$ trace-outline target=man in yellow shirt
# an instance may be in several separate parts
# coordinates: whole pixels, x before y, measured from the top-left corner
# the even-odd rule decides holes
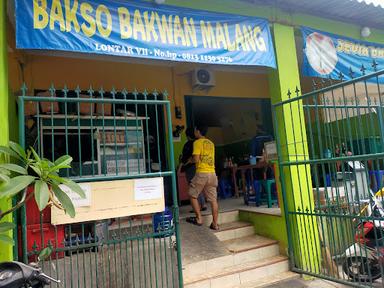
[[[218,214],[217,191],[218,181],[215,172],[215,150],[214,143],[205,137],[207,131],[207,127],[201,126],[197,126],[195,129],[195,135],[196,139],[193,145],[193,155],[192,160],[196,165],[196,173],[189,186],[189,192],[191,204],[196,215],[196,217],[189,217],[186,219],[189,223],[201,226],[203,222],[197,197],[203,192],[205,195],[207,200],[211,205],[213,220],[210,226],[211,229],[218,230]]]

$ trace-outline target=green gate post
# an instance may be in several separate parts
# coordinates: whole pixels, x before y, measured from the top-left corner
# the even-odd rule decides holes
[[[285,166],[280,166],[281,184],[279,191],[282,191],[284,204],[282,213],[286,218],[289,247],[289,254],[291,261],[297,268],[312,272],[319,271],[320,260],[319,259],[320,247],[319,247],[317,222],[315,217],[305,216],[297,216],[287,213],[290,211],[298,211],[298,207],[303,213],[308,207],[312,212],[314,204],[312,189],[312,183],[309,165],[297,165],[289,167]],[[296,88],[300,89],[300,81],[294,34],[294,28],[276,23],[273,26],[276,59],[278,69],[271,70],[269,74],[269,83],[272,101],[272,105],[289,99],[288,90],[292,91],[293,95]],[[306,159],[304,155],[308,155],[307,139],[305,126],[303,105],[301,99],[293,104],[285,104],[277,108],[275,118],[277,143],[280,154],[279,160],[288,162]]]
[[[0,145],[7,145],[9,141],[9,130],[8,107],[8,96],[9,98],[8,84],[7,54],[6,20],[6,1],[0,1],[0,132]],[[12,246],[11,245],[0,242],[0,262],[2,261],[13,260]],[[10,208],[11,202],[10,200],[0,200],[0,209],[3,210]],[[5,217],[4,221],[12,222],[12,215],[10,215]],[[12,237],[12,232],[8,232],[8,235]],[[5,159],[0,159],[1,162]]]

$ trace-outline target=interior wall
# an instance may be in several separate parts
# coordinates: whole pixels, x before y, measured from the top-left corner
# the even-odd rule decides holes
[[[191,72],[195,66],[190,64],[175,64],[175,66],[137,64],[121,62],[114,57],[114,61],[99,60],[98,55],[91,59],[72,58],[41,55],[24,55],[22,66],[16,52],[9,52],[10,70],[10,86],[13,92],[19,91],[24,79],[29,90],[48,88],[53,82],[57,88],[62,88],[64,84],[72,88],[78,86],[86,88],[92,85],[94,90],[102,87],[106,90],[114,87],[118,89],[125,88],[131,90],[135,88],[141,90],[146,88],[150,90],[154,89],[167,90],[173,104],[182,107],[182,119],[173,118],[175,125],[185,125],[185,112],[184,95],[256,98],[262,98],[269,97],[267,75],[247,72],[225,71],[214,71],[216,86],[209,90],[199,91],[192,89],[191,82]]]
[[[210,97],[189,97],[190,107],[186,109],[193,115],[193,121],[197,124],[202,124],[209,127],[208,136],[218,145],[226,145],[248,140],[260,132],[258,126],[262,127],[262,130],[270,134],[273,134],[272,120],[270,99],[266,98],[260,99],[236,98]]]

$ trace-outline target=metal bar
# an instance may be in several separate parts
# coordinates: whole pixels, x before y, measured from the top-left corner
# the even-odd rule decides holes
[[[178,208],[172,132],[170,100],[157,100],[159,94],[155,91],[155,100],[149,100],[145,91],[141,100],[141,93],[137,92],[136,99],[117,99],[115,90],[112,91],[113,99],[106,98],[102,89],[98,92],[102,97],[93,94],[92,86],[88,91],[90,98],[81,97],[81,91],[79,87],[75,90],[77,98],[68,98],[69,89],[65,85],[58,97],[20,96],[18,101],[33,101],[37,106],[41,102],[48,102],[52,108],[48,115],[37,114],[35,118],[39,128],[37,140],[40,148],[38,152],[43,155],[44,146],[43,141],[44,133],[51,141],[47,146],[53,148],[49,156],[53,159],[57,156],[56,149],[62,138],[65,142],[65,154],[71,154],[72,148],[79,149],[79,165],[80,173],[75,177],[75,170],[66,170],[65,174],[77,182],[89,182],[162,177],[170,177],[172,184],[172,208],[174,225],[164,231],[150,231],[142,215],[140,227],[132,227],[132,221],[130,217],[130,230],[123,234],[118,218],[118,234],[106,239],[98,239],[86,231],[85,223],[81,223],[79,229],[72,225],[68,225],[68,234],[76,233],[76,240],[58,245],[59,232],[55,230],[55,244],[54,252],[56,256],[66,253],[63,262],[56,260],[57,268],[56,273],[59,278],[64,270],[64,281],[67,287],[93,286],[98,287],[114,286],[131,287],[153,286],[160,287],[183,287],[179,212]],[[106,171],[102,173],[95,173],[95,139],[98,146],[98,156],[103,149],[105,157],[105,134],[108,130],[114,137],[113,146],[110,151],[115,160],[116,175],[110,175]],[[108,117],[103,112],[105,104],[113,104],[115,113],[115,105],[123,105],[126,110],[128,105],[135,106],[135,117],[113,115]],[[150,128],[155,133],[157,153],[160,171],[154,173],[145,158],[151,159],[149,141]],[[127,173],[120,173],[117,163],[118,149],[127,150]],[[44,231],[40,234],[42,245],[29,252],[23,243],[23,256],[26,260],[31,255],[36,255],[45,245],[44,240],[47,236]],[[101,104],[102,115],[94,115],[92,109],[86,116],[81,108],[91,104]],[[129,175],[129,160],[138,160],[138,175]],[[57,116],[53,114],[53,106],[57,103],[64,103],[59,109],[65,114]],[[125,133],[126,142],[122,149],[117,141],[118,133]],[[21,144],[25,139],[24,122],[22,120],[19,138]],[[134,144],[137,150],[133,159],[129,159],[128,150]],[[78,107],[74,115],[69,115],[68,110],[72,102]],[[170,249],[172,242],[169,234],[175,235],[177,251]],[[92,162],[92,172],[87,171],[84,162]],[[94,128],[102,131],[100,139],[96,139]],[[43,269],[52,269],[48,262],[43,264]],[[177,273],[179,285],[176,285],[175,269],[179,269]],[[137,256],[133,262],[128,265],[128,259]],[[169,162],[164,160],[168,148]],[[24,116],[24,110],[19,108],[19,113]],[[93,223],[94,233],[96,233],[96,223]],[[140,113],[145,113],[145,117],[139,117]],[[88,147],[88,138],[92,147]],[[121,274],[121,278],[117,277],[117,272]],[[52,86],[51,95],[55,91]],[[86,240],[86,232],[90,241]],[[127,282],[127,277],[132,279]],[[50,262],[55,261],[51,257]],[[75,139],[75,143],[70,143]],[[26,218],[24,213],[24,223]]]
[[[286,166],[308,164],[327,163],[334,163],[334,162],[350,160],[350,161],[359,160],[368,160],[373,158],[371,157],[380,158],[384,158],[384,152],[382,153],[367,154],[361,155],[353,155],[346,157],[335,157],[331,159],[325,159],[327,160],[321,159],[306,160],[294,161],[284,161],[280,163],[281,165]]]
[[[93,182],[102,181],[121,180],[143,178],[160,177],[171,176],[173,172],[169,171],[165,171],[163,172],[156,172],[143,174],[127,175],[114,175],[106,176],[102,175],[93,177],[83,177],[79,178],[75,177],[71,178],[72,180],[80,183],[83,182]]]
[[[283,110],[283,107],[272,106],[272,112],[274,122],[275,134],[277,137],[277,149],[278,155],[279,171],[279,175],[281,186],[283,202],[284,212],[285,216],[284,218],[287,229],[288,243],[288,253],[290,266],[293,267],[294,265],[294,248],[292,234],[291,222],[289,221],[288,206],[285,183],[284,167],[280,164],[283,162],[282,153],[282,145],[279,132],[279,123],[277,118],[278,112],[275,110],[279,108]],[[278,114],[282,117],[283,117],[282,113]]]
[[[356,107],[356,105],[351,105],[353,104],[347,105],[349,104],[339,105],[335,105],[319,104],[321,105],[317,105],[318,109],[319,108],[326,109],[355,109]],[[372,108],[379,108],[383,106],[377,105],[370,105],[366,104],[368,105],[358,105],[358,108],[363,109],[363,108],[367,109]],[[308,105],[303,105],[304,108],[316,108],[316,106],[316,105],[312,105],[306,104]]]
[[[175,164],[173,160],[174,158],[174,148],[172,144],[173,138],[172,132],[171,111],[170,105],[169,101],[166,105],[166,110],[168,126],[168,133],[170,165],[170,169],[172,172],[171,176],[172,184],[173,207],[174,215],[175,229],[176,243],[177,259],[178,273],[179,287],[182,288],[183,286],[182,260],[181,251],[182,251],[181,242],[180,227],[179,206],[178,208],[177,194]]]
[[[20,96],[18,99],[18,108],[19,130],[19,143],[23,148],[27,148],[25,146],[25,127],[24,123],[25,115],[24,99]],[[26,209],[25,204],[20,208],[21,212],[21,227],[22,233],[21,237],[22,253],[22,258],[24,263],[28,263],[27,250],[27,246],[26,215]]]
[[[295,267],[291,269],[294,272],[308,274],[306,275],[312,276],[326,280],[327,280],[338,283],[347,285],[348,286],[360,288],[369,288],[372,286],[368,286],[354,283],[350,281],[346,281],[337,279],[335,278],[320,274],[311,272],[305,271],[301,269]]]
[[[312,92],[307,93],[296,98],[285,100],[271,105],[277,106],[280,106],[285,104],[306,98],[314,95],[319,93],[323,93],[348,85],[355,83],[375,77],[377,77],[384,74],[384,70],[381,70],[376,72],[358,77],[351,80],[346,81],[335,84]]]
[[[100,103],[123,104],[146,104],[161,105],[165,105],[171,101],[168,100],[149,100],[117,99],[108,99],[94,98],[90,99],[86,98],[68,98],[66,99],[58,97],[51,97],[31,96],[18,96],[25,101],[42,102],[57,102],[80,103]]]

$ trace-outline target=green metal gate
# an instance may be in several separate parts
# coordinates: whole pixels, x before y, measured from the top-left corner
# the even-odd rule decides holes
[[[40,213],[32,201],[28,201],[17,216],[19,226],[15,231],[16,238],[15,255],[24,262],[35,261],[39,252],[48,246],[54,250],[49,258],[41,263],[42,268],[48,275],[61,280],[61,284],[51,284],[58,287],[183,287],[178,207],[172,138],[172,128],[170,102],[167,98],[167,92],[159,92],[116,90],[106,91],[102,88],[96,91],[90,87],[86,89],[65,86],[61,89],[55,89],[53,85],[48,89],[29,91],[25,85],[18,100],[19,128],[19,140],[21,145],[25,147],[33,146],[40,156],[54,161],[61,155],[68,154],[74,158],[72,168],[66,170],[63,176],[70,177],[77,182],[112,181],[116,180],[163,177],[166,205],[170,208],[162,213],[125,217],[89,222],[55,226],[51,225],[49,208]]]
[[[375,62],[372,66],[376,72],[348,81],[343,81],[343,74],[339,80],[314,80],[315,90],[302,96],[297,88],[292,94],[289,90],[286,100],[273,105],[273,110],[279,158],[280,177],[288,235],[290,264],[293,271],[314,276],[357,287],[383,287],[384,231],[384,214],[382,209],[383,197],[379,192],[384,186],[384,84],[384,70],[377,72]]]

